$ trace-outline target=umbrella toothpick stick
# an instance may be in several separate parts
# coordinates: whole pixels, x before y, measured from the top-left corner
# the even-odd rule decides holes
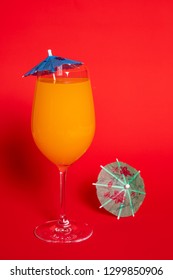
[[[52,50],[50,49],[48,49],[48,56],[52,56]],[[52,74],[53,76],[54,83],[56,80],[55,73]]]
[[[96,183],[93,183],[91,184],[95,186],[108,187],[108,184]],[[124,187],[123,186],[113,185],[110,187],[113,188],[124,189]]]
[[[51,56],[52,56],[52,50],[50,49],[48,49],[48,55]]]
[[[54,82],[55,84],[56,78],[54,72],[53,75],[52,73]]]
[[[61,65],[57,68],[58,70],[58,75],[61,76],[62,74],[62,65]]]

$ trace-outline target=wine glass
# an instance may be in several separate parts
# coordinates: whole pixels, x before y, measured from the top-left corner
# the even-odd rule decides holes
[[[94,106],[90,81],[87,68],[84,64],[73,66],[65,65],[58,67],[56,72],[52,74],[37,75],[37,80],[33,105],[32,116],[32,134],[35,142],[40,151],[52,162],[57,166],[59,172],[60,182],[60,212],[57,220],[49,221],[36,227],[35,231],[35,235],[42,240],[49,242],[60,243],[78,242],[89,238],[92,234],[92,230],[88,224],[83,222],[76,222],[71,220],[66,217],[65,208],[65,187],[66,175],[68,167],[82,156],[89,147],[94,136],[95,128],[95,119]]]

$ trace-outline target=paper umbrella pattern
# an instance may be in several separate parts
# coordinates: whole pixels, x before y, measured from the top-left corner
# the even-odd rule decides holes
[[[144,181],[140,175],[140,171],[138,171],[126,163],[119,162],[117,158],[116,162],[111,163],[105,166],[101,166],[102,170],[100,172],[96,183],[92,183],[96,186],[97,196],[101,204],[100,208],[105,208],[106,210],[119,218],[122,217],[134,216],[137,211],[141,205],[146,195],[145,190]]]

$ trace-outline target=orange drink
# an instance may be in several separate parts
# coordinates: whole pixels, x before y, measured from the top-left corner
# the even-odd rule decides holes
[[[36,237],[44,241],[54,243],[73,243],[82,241],[87,239],[92,235],[93,231],[88,223],[67,218],[66,213],[65,193],[66,177],[67,171],[69,166],[83,155],[89,147],[94,136],[95,128],[95,119],[94,106],[90,81],[87,68],[82,62],[52,55],[52,51],[48,49],[48,57],[43,60],[29,71],[22,76],[26,77],[32,75],[37,76],[37,80],[33,104],[31,125],[33,138],[37,146],[44,155],[57,166],[59,177],[59,198],[60,206],[58,219],[48,221],[36,227],[34,232]]]
[[[83,155],[90,145],[94,135],[95,127],[95,120],[93,100],[90,82],[88,78],[73,78],[59,77],[54,80],[53,77],[46,77],[42,76],[37,79],[32,116],[32,132],[35,143],[41,151],[47,158],[58,166],[68,166],[74,162]]]

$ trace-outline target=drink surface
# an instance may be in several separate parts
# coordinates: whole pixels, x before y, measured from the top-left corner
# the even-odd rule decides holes
[[[95,127],[95,120],[93,100],[90,82],[88,78],[57,78],[55,82],[50,78],[46,78],[40,77],[37,81],[33,106],[32,119],[32,132],[35,143],[44,155],[50,160],[57,165],[70,165],[83,155],[90,145],[94,135]]]

